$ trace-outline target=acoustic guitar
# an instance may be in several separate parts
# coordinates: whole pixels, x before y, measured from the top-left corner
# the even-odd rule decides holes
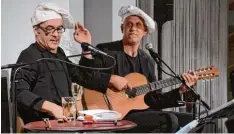
[[[133,87],[133,89],[132,90],[128,89],[121,91],[117,91],[116,89],[112,88],[108,88],[106,93],[104,94],[95,90],[87,89],[85,87],[83,93],[84,97],[83,104],[85,104],[88,110],[89,109],[105,109],[114,110],[120,113],[121,113],[122,117],[124,117],[130,110],[135,109],[145,109],[148,107],[144,102],[144,95],[149,92],[152,91],[167,87],[181,83],[181,81],[177,78],[179,77],[173,77],[168,79],[156,81],[157,82],[148,83],[146,77],[141,74],[137,73],[132,73],[125,76],[125,77],[128,81]],[[199,69],[194,72],[197,75],[199,80],[203,80],[212,79],[218,76],[219,75],[219,71],[216,67],[212,66],[211,67],[203,68]]]

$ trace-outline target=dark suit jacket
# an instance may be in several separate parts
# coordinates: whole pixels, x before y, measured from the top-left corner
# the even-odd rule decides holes
[[[124,67],[123,61],[124,51],[122,41],[114,41],[116,42],[111,42],[99,44],[97,46],[98,49],[107,53],[112,56],[116,59],[116,65],[111,69],[106,71],[102,71],[99,76],[92,76],[93,72],[91,75],[90,72],[86,71],[86,75],[90,75],[89,79],[90,78],[87,82],[88,85],[92,85],[95,87],[99,87],[96,90],[100,92],[105,93],[110,79],[111,74],[119,75],[124,77],[124,73],[123,70],[125,66]],[[150,92],[145,96],[145,103],[151,107],[155,109],[158,109],[171,107],[178,106],[177,101],[178,100],[180,100],[180,95],[178,91],[178,89],[173,90],[173,91],[165,93],[162,94],[160,91],[156,91]],[[139,73],[143,74],[148,80],[149,82],[153,82],[156,81],[155,72],[154,62],[152,58],[150,56],[140,49],[139,48],[138,53],[140,58],[140,62],[141,70]],[[88,66],[99,67],[109,67],[113,65],[113,59],[100,55],[95,55],[93,60],[89,60],[83,57],[80,61],[80,64]]]

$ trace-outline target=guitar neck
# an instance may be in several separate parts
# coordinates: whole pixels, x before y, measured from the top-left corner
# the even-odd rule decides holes
[[[173,78],[169,78],[164,80],[160,80],[155,82],[149,83],[149,87],[150,86],[152,90],[150,91],[156,90],[167,87],[178,84],[182,83],[181,82],[181,81],[179,77],[171,77]]]
[[[133,97],[141,95],[146,93],[152,91],[167,87],[181,83],[179,76],[175,77],[174,77],[163,80],[161,80],[154,82],[150,83],[137,87],[133,88],[137,90],[125,90],[125,92],[129,97]],[[207,79],[211,79],[216,77],[219,76],[219,70],[215,67],[213,66],[209,66],[211,67],[203,68],[199,69],[192,73],[199,77],[197,78],[199,79],[205,80]]]
[[[148,92],[156,90],[167,87],[181,83],[181,82],[178,77],[171,77],[173,78],[164,79],[166,80],[161,80],[154,82],[139,86],[134,88],[135,89],[137,90],[126,90],[126,92],[124,92],[130,96],[130,97],[133,96],[131,97],[137,96],[148,93]]]

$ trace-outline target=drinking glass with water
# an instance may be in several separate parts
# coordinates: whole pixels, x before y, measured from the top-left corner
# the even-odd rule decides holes
[[[75,120],[76,116],[76,99],[73,97],[62,97],[62,102],[63,114],[68,120],[69,121]]]

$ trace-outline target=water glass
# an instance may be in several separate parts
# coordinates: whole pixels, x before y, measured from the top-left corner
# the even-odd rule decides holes
[[[63,115],[70,121],[75,120],[76,116],[76,99],[73,97],[62,97],[62,101]]]

